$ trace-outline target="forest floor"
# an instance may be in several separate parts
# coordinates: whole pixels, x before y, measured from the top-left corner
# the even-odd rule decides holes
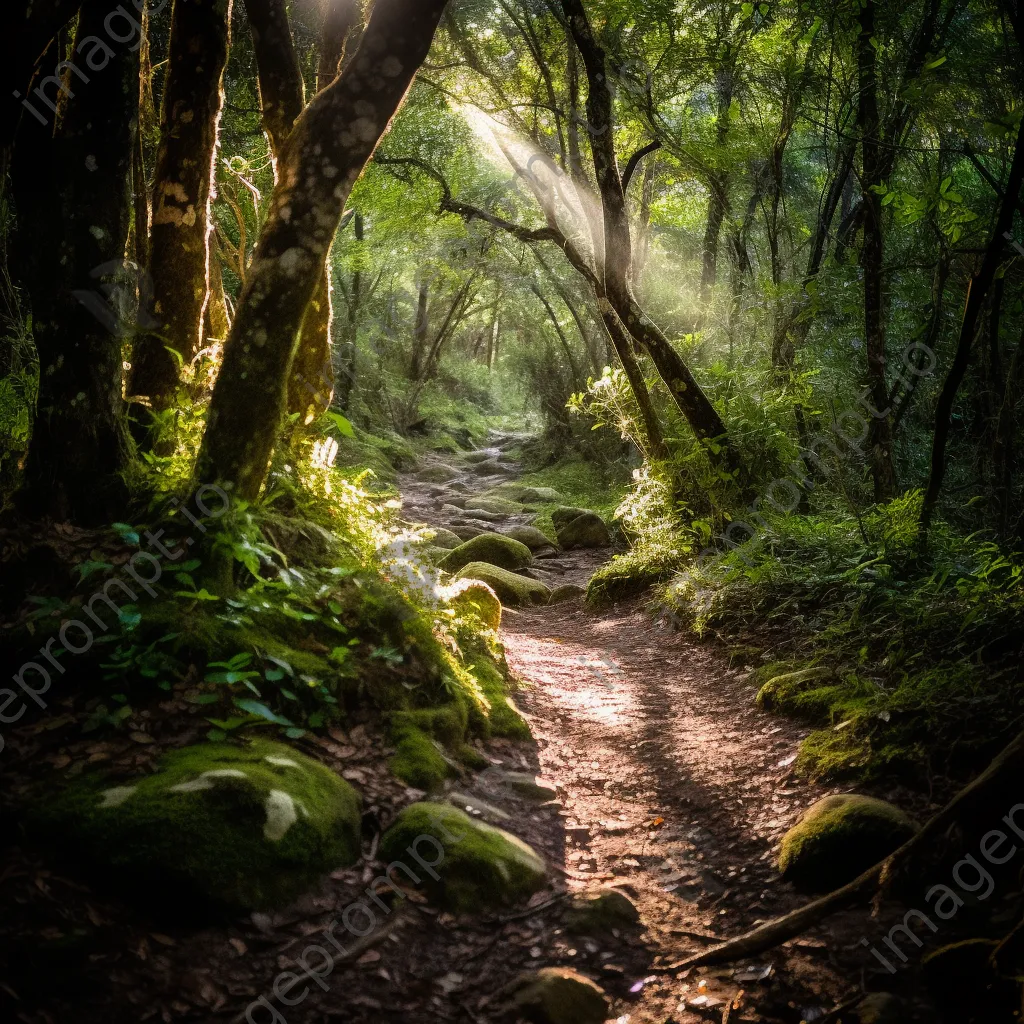
[[[571,967],[598,982],[612,1001],[611,1020],[633,1024],[836,1021],[830,1011],[863,987],[897,982],[879,969],[860,941],[887,931],[896,909],[873,921],[866,910],[845,913],[760,959],[718,969],[681,970],[676,964],[695,951],[797,906],[803,899],[779,880],[773,861],[778,839],[808,805],[832,790],[798,779],[791,769],[804,731],[755,707],[746,665],[731,664],[727,653],[671,630],[639,600],[592,613],[577,599],[549,607],[505,612],[502,636],[510,665],[522,683],[514,698],[533,728],[533,742],[492,741],[484,750],[493,767],[458,781],[447,798],[519,836],[547,859],[551,883],[523,909],[485,918],[451,916],[411,898],[386,917],[324,981],[287,1007],[273,997],[273,980],[328,928],[382,870],[375,858],[378,834],[398,809],[424,795],[404,787],[388,772],[386,739],[373,719],[300,742],[361,787],[367,807],[365,861],[333,876],[286,911],[200,927],[167,920],[89,888],[72,869],[57,869],[36,851],[9,844],[0,863],[0,1018],[35,1024],[125,1024],[148,1020],[220,1022],[281,1022],[496,1022],[502,987],[521,971],[548,966]],[[140,748],[129,738],[68,740],[52,729],[31,732],[4,784],[9,795],[33,766],[103,759],[115,764],[157,756],[163,741]],[[408,475],[401,480],[407,520],[451,527],[466,517],[443,499],[494,485],[462,456],[430,456],[458,470],[458,477],[441,486]],[[563,926],[568,895],[615,884],[634,899],[643,928],[582,938]],[[550,584],[583,583],[613,551],[560,552],[530,570]],[[530,771],[553,790],[556,797],[540,804],[509,790],[505,771]],[[502,456],[501,480],[519,473],[514,458]],[[907,805],[907,793],[875,792]],[[263,994],[277,1009],[251,1006]]]

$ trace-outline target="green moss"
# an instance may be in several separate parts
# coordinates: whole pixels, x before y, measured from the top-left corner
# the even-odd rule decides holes
[[[457,575],[456,579],[474,579],[486,583],[497,595],[504,605],[515,607],[546,604],[550,597],[550,591],[543,583],[514,573],[483,562],[473,562],[461,569]]]
[[[579,517],[594,514],[592,510],[586,508],[571,506],[559,506],[550,512],[550,519],[557,532],[563,529]]]
[[[481,653],[471,659],[471,667],[490,706],[487,715],[479,714],[474,723],[483,735],[491,735],[510,739],[527,740],[532,736],[529,725],[510,701],[506,677],[490,657]]]
[[[432,875],[424,872],[421,877],[425,892],[437,904],[454,912],[467,913],[515,905],[546,884],[546,871],[543,861],[529,846],[510,834],[471,818],[463,812],[447,804],[417,803],[405,808],[380,840],[380,855],[383,860],[409,862],[411,848],[436,863]],[[437,856],[437,845],[443,850],[443,860]],[[430,837],[435,843],[424,843],[422,837]]]
[[[440,567],[448,572],[455,573],[470,563],[484,563],[504,569],[513,570],[522,568],[532,563],[532,553],[527,546],[511,538],[495,533],[484,533],[462,544],[450,552],[446,558],[440,563]]]
[[[159,893],[182,893],[188,899],[241,910],[268,909],[287,904],[327,871],[354,863],[360,854],[360,797],[353,788],[326,767],[288,746],[256,740],[245,746],[211,744],[180,749],[165,756],[154,775],[124,781],[97,774],[85,775],[56,794],[44,793],[30,814],[31,827],[41,835],[58,841],[120,884],[141,886]]]
[[[560,525],[556,524],[558,542],[560,546],[567,550],[582,548],[588,549],[609,547],[613,541],[605,523],[596,513],[585,512]]]
[[[477,497],[466,499],[465,509],[469,512],[480,510],[488,513],[512,515],[524,512],[525,506],[517,502],[500,497]]]
[[[441,789],[445,781],[455,772],[430,735],[415,725],[408,723],[392,727],[391,738],[396,747],[396,752],[389,762],[389,767],[394,775],[411,786],[430,792]]]
[[[525,525],[517,525],[503,530],[504,534],[524,544],[533,551],[552,548],[556,546],[556,542],[541,530],[533,526]]]
[[[517,1017],[546,1024],[603,1024],[609,1014],[609,1002],[602,989],[591,980],[569,969],[550,967],[519,976],[510,986],[511,1003]]]
[[[824,892],[841,887],[884,858],[913,836],[917,828],[914,822],[897,807],[871,797],[851,794],[826,797],[810,807],[794,827],[783,838],[778,866],[783,878],[805,891]]]
[[[810,688],[815,682],[831,675],[831,670],[823,666],[809,666],[801,669],[771,675],[759,689],[756,699],[758,706],[766,710],[791,713],[797,710],[797,703],[801,695]],[[760,670],[762,676],[767,674],[764,670]]]
[[[433,546],[451,550],[461,545],[464,541],[454,533],[446,529],[438,527],[431,527],[433,533],[432,542]]]
[[[490,629],[496,630],[500,628],[502,611],[501,602],[493,590],[485,583],[478,580],[465,579],[456,581],[449,597],[449,602],[459,615],[470,615]]]

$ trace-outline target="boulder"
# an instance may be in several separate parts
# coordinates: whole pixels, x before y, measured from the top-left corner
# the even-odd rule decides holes
[[[612,542],[606,523],[595,513],[587,512],[556,528],[559,545],[568,550],[576,548],[601,548],[610,546]]]
[[[451,532],[461,539],[460,543],[472,539],[490,531],[488,525],[484,524],[477,526],[470,523],[463,522],[461,523],[453,523],[450,528]]]
[[[556,604],[584,596],[586,592],[584,588],[574,584],[567,584],[553,590],[548,604]]]
[[[286,745],[262,740],[243,745],[206,744],[178,749],[164,756],[155,773],[124,781],[89,772],[44,801],[32,812],[32,825],[118,884],[132,886],[185,905],[190,901],[240,911],[267,910],[287,905],[328,871],[353,864],[361,854],[361,798],[351,785],[325,766]]]
[[[468,499],[466,496],[457,494],[446,494],[445,507],[452,507],[457,509],[464,510],[466,506]]]
[[[463,539],[453,532],[441,527],[431,527],[434,533],[432,541],[433,546],[451,550],[463,543]]]
[[[442,484],[447,483],[457,478],[459,474],[456,470],[448,466],[440,464],[435,464],[426,467],[415,474],[415,478],[421,482]]]
[[[472,562],[457,572],[457,579],[473,579],[485,583],[496,593],[502,604],[511,607],[518,607],[547,604],[550,597],[550,590],[542,583],[484,562]]]
[[[503,531],[504,535],[512,538],[524,544],[535,553],[539,551],[555,550],[554,543],[540,530],[533,526],[517,525],[507,528]]]
[[[560,503],[564,500],[561,493],[553,488],[547,487],[525,487],[521,492],[519,496],[519,500],[527,504],[547,504]]]
[[[903,1024],[907,1016],[904,1006],[899,998],[889,993],[878,992],[867,995],[854,1006],[853,1013],[854,1018],[858,1024]]]
[[[508,570],[516,570],[529,565],[533,558],[529,548],[513,539],[496,533],[485,533],[463,543],[451,551],[448,557],[442,563],[441,568],[454,573],[471,563],[480,562]]]
[[[542,859],[526,844],[513,835],[471,817],[449,804],[422,802],[405,807],[381,838],[379,855],[386,863],[399,862],[419,878],[426,895],[439,906],[458,913],[471,913],[511,906],[526,899],[546,884],[546,868]],[[423,862],[432,865],[428,872]]]
[[[829,796],[813,804],[783,838],[778,866],[783,878],[803,891],[826,892],[841,887],[890,854],[915,834],[918,826],[900,809],[884,801],[861,795],[850,794]]]
[[[473,465],[490,460],[494,457],[491,451],[483,450],[478,450],[466,453],[463,457],[464,461],[469,465]]]
[[[551,512],[551,519],[553,525],[557,531],[581,515],[594,514],[591,510],[577,507],[567,506],[561,506]]]
[[[480,462],[471,467],[473,473],[479,476],[483,477],[502,474],[508,472],[507,467],[503,466],[495,459],[489,459],[486,461]]]
[[[501,623],[502,605],[494,590],[484,582],[473,579],[461,579],[453,584],[450,593],[449,602],[460,615],[471,615],[490,628],[497,630]]]
[[[464,508],[470,513],[481,511],[493,514],[512,515],[524,512],[524,506],[517,502],[501,497],[479,497],[467,499]]]
[[[609,1002],[603,990],[591,980],[567,968],[547,967],[535,972],[528,972],[515,979],[502,993],[510,1009],[520,1017],[537,1024],[603,1024],[609,1013]]]
[[[577,894],[573,898],[566,915],[566,927],[573,933],[597,938],[605,935],[613,929],[626,929],[638,926],[641,920],[639,911],[629,896],[617,889],[609,888],[591,892]]]

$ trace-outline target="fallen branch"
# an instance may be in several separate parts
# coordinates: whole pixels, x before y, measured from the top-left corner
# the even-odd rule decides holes
[[[879,888],[888,887],[897,870],[934,839],[959,820],[964,811],[976,812],[982,797],[991,793],[1004,783],[1019,780],[1024,769],[1024,733],[1021,733],[994,759],[986,770],[952,799],[911,839],[886,859],[876,864],[850,883],[792,912],[712,948],[693,955],[676,965],[677,969],[727,963],[759,955],[808,930],[836,912],[868,900]]]

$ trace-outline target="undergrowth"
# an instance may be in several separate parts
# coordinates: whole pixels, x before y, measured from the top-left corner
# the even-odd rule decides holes
[[[810,516],[787,515],[766,519],[768,530],[729,551],[680,568],[663,594],[667,609],[683,627],[762,650],[771,663],[754,672],[760,703],[820,726],[804,745],[797,766],[814,777],[872,776],[887,771],[962,771],[976,765],[998,747],[1024,714],[1019,665],[1021,616],[1024,606],[1021,558],[1008,556],[981,533],[963,539],[940,527],[933,528],[926,557],[920,554],[917,527],[921,494],[912,492],[859,518],[833,510]]]

